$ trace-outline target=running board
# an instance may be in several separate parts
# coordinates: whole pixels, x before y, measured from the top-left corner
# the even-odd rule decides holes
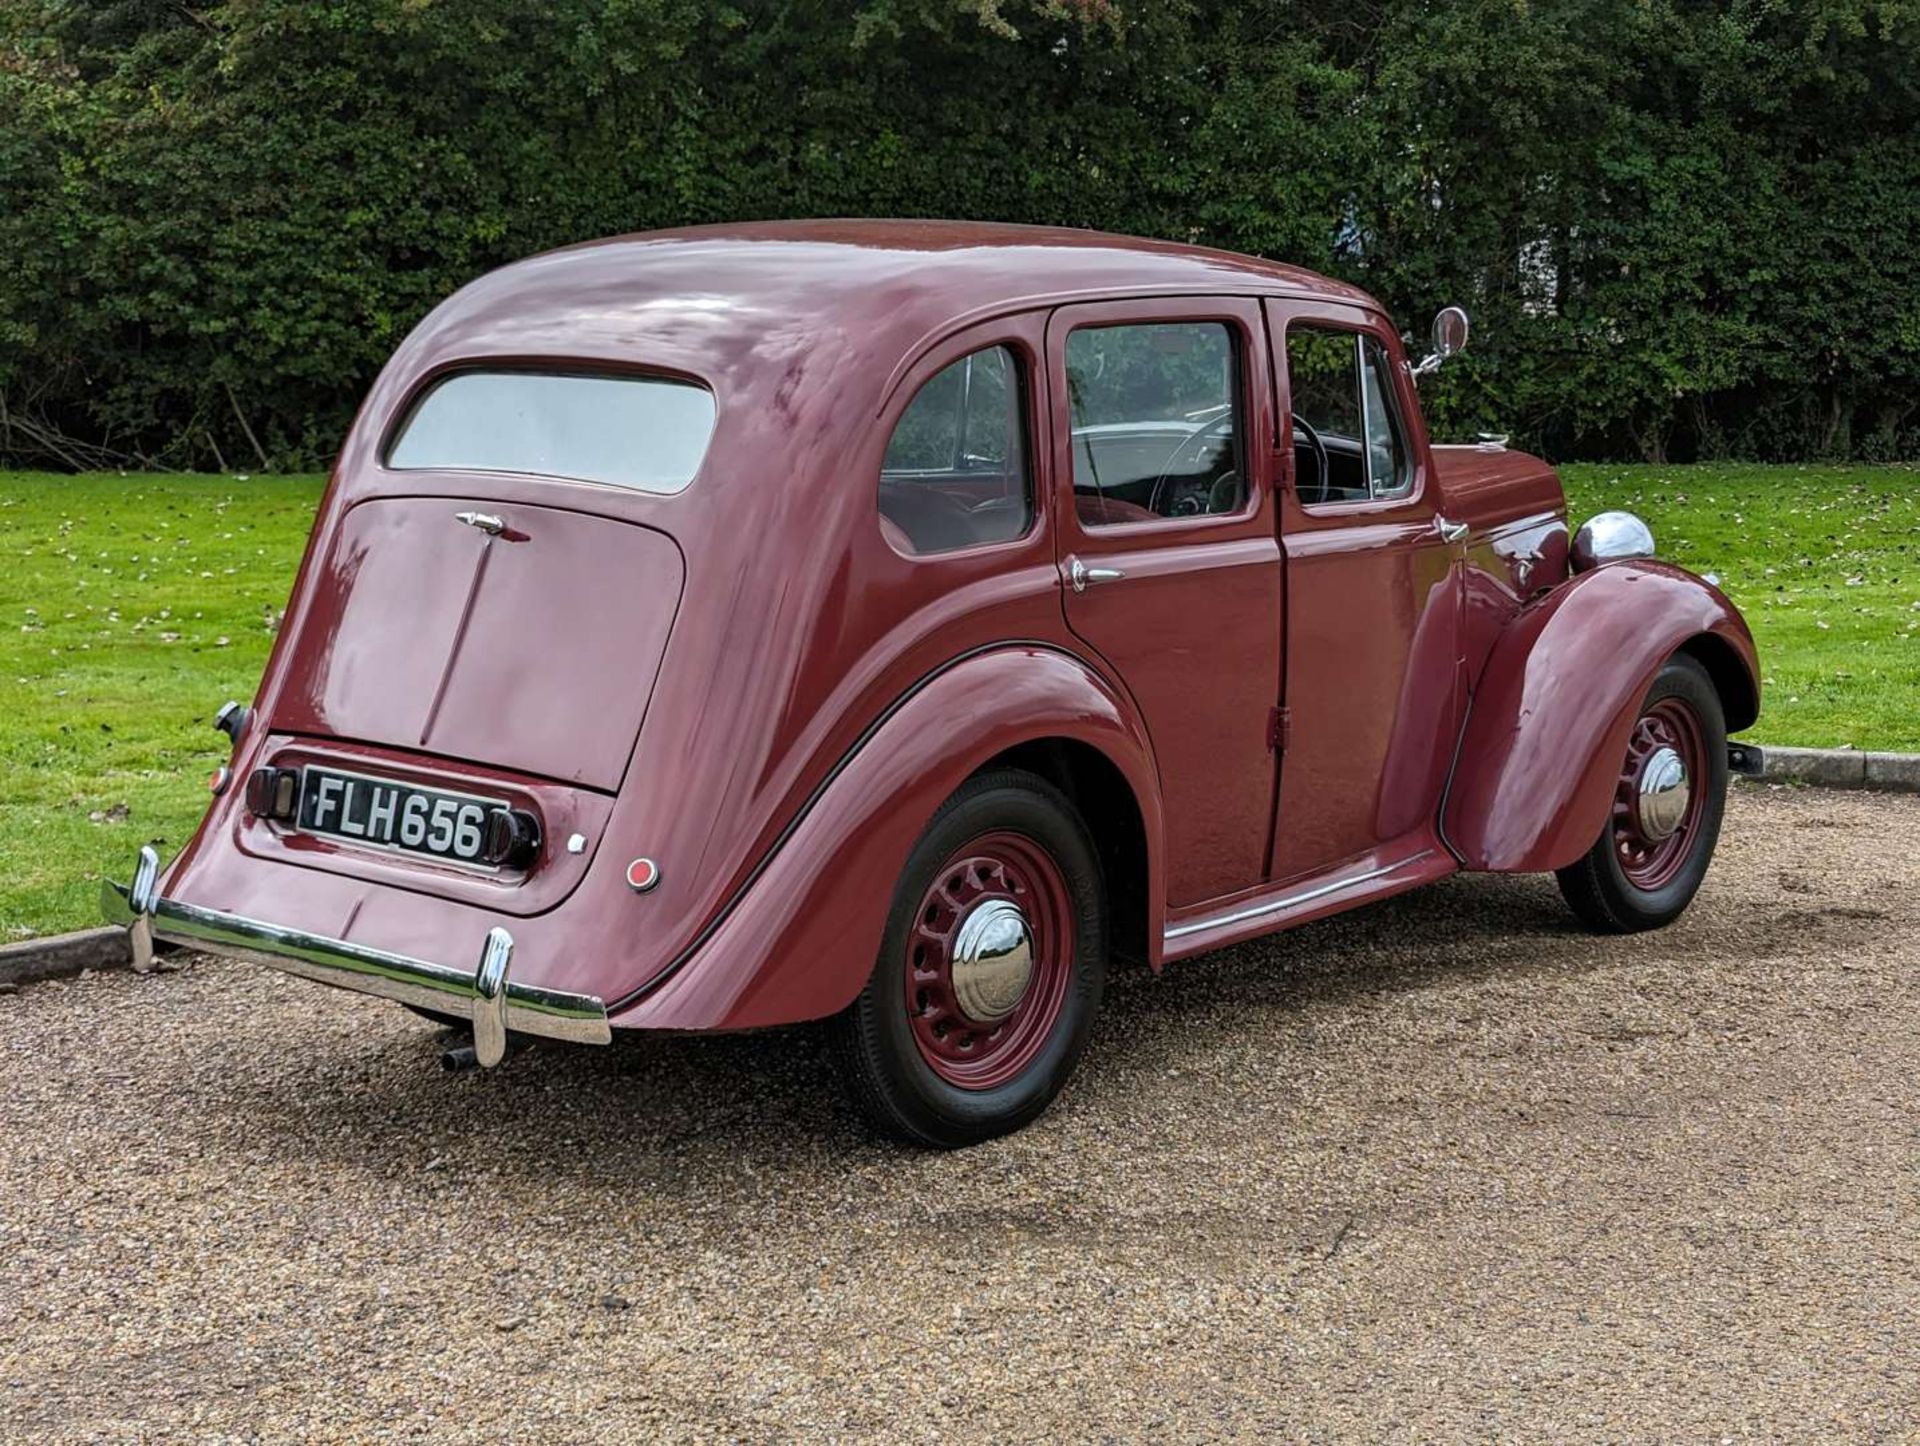
[[[1375,855],[1266,892],[1248,895],[1208,912],[1167,926],[1163,935],[1163,958],[1169,962],[1304,923],[1356,905],[1390,896],[1455,873],[1459,864],[1443,850],[1430,847],[1384,864]]]

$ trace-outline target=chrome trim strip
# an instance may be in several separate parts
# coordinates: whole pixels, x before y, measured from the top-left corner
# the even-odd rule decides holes
[[[1194,934],[1227,927],[1291,909],[1298,906],[1395,873],[1432,856],[1435,850],[1427,849],[1417,854],[1362,874],[1320,885],[1230,913],[1191,921],[1164,929],[1163,938],[1168,942]]]
[[[468,971],[161,897],[153,887],[159,864],[151,849],[143,847],[133,886],[103,881],[102,910],[108,921],[192,948],[256,963],[319,982],[474,1021],[476,1055],[483,1064],[497,1063],[504,1054],[507,1031],[583,1043],[610,1044],[612,1035],[602,999],[523,983],[508,978],[514,944],[507,929],[490,930],[477,968]]]

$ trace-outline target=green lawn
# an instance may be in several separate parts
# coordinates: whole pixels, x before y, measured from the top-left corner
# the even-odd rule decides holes
[[[152,842],[164,857],[183,846],[207,801],[206,778],[226,759],[226,740],[209,726],[212,713],[225,699],[251,700],[321,489],[321,479],[137,475],[68,477],[0,472],[0,863],[0,941],[97,923],[98,879],[105,870],[124,880],[139,845]]]
[[[1748,736],[1765,743],[1920,752],[1920,467],[1751,466],[1722,464],[1679,467],[1572,465],[1563,469],[1574,524],[1597,510],[1616,507],[1636,512],[1651,525],[1661,556],[1700,572],[1712,572],[1745,615],[1757,639],[1763,675],[1762,718]]]
[[[320,478],[0,475],[0,887],[0,941],[93,923],[101,871],[125,877],[137,846],[151,841],[165,856],[183,845],[205,804],[205,781],[227,752],[208,719],[224,699],[250,700],[320,492]],[[1645,467],[1576,466],[1565,469],[1575,519],[1610,505],[1636,510],[1652,524],[1664,556],[1719,576],[1756,629],[1766,677],[1765,716],[1753,736],[1766,741],[1920,751],[1920,470],[1883,468]]]

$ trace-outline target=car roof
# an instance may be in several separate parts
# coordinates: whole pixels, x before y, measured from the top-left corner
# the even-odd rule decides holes
[[[462,360],[493,356],[598,358],[679,368],[705,378],[755,359],[777,371],[791,351],[830,335],[858,335],[860,354],[887,373],[926,343],[973,320],[1067,301],[1173,294],[1288,294],[1374,308],[1365,292],[1301,268],[1203,247],[1065,228],[932,220],[815,220],[734,224],[635,234],[575,245],[515,262],[480,278],[447,300],[429,316],[408,344],[414,374]]]
[[[668,247],[698,252],[713,269],[713,279],[746,295],[788,289],[801,277],[809,288],[826,287],[822,301],[871,286],[880,277],[902,272],[924,290],[961,293],[973,304],[1012,303],[1084,290],[1107,294],[1120,287],[1155,286],[1186,290],[1269,290],[1316,295],[1371,306],[1367,293],[1304,268],[1196,245],[1073,228],[970,221],[898,219],[823,219],[728,224],[633,234],[574,245],[538,258],[613,269],[644,265]],[[522,262],[496,273],[504,279],[528,263]]]

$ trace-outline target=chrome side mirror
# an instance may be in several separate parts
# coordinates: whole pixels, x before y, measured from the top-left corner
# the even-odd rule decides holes
[[[1575,572],[1582,572],[1605,563],[1619,560],[1651,558],[1655,556],[1655,542],[1649,526],[1634,514],[1623,511],[1607,511],[1596,515],[1583,524],[1574,535],[1569,552],[1570,567]]]
[[[1457,306],[1447,306],[1437,314],[1432,325],[1431,338],[1432,351],[1413,368],[1413,375],[1417,378],[1438,370],[1446,358],[1465,348],[1470,332],[1469,318],[1464,310]]]

